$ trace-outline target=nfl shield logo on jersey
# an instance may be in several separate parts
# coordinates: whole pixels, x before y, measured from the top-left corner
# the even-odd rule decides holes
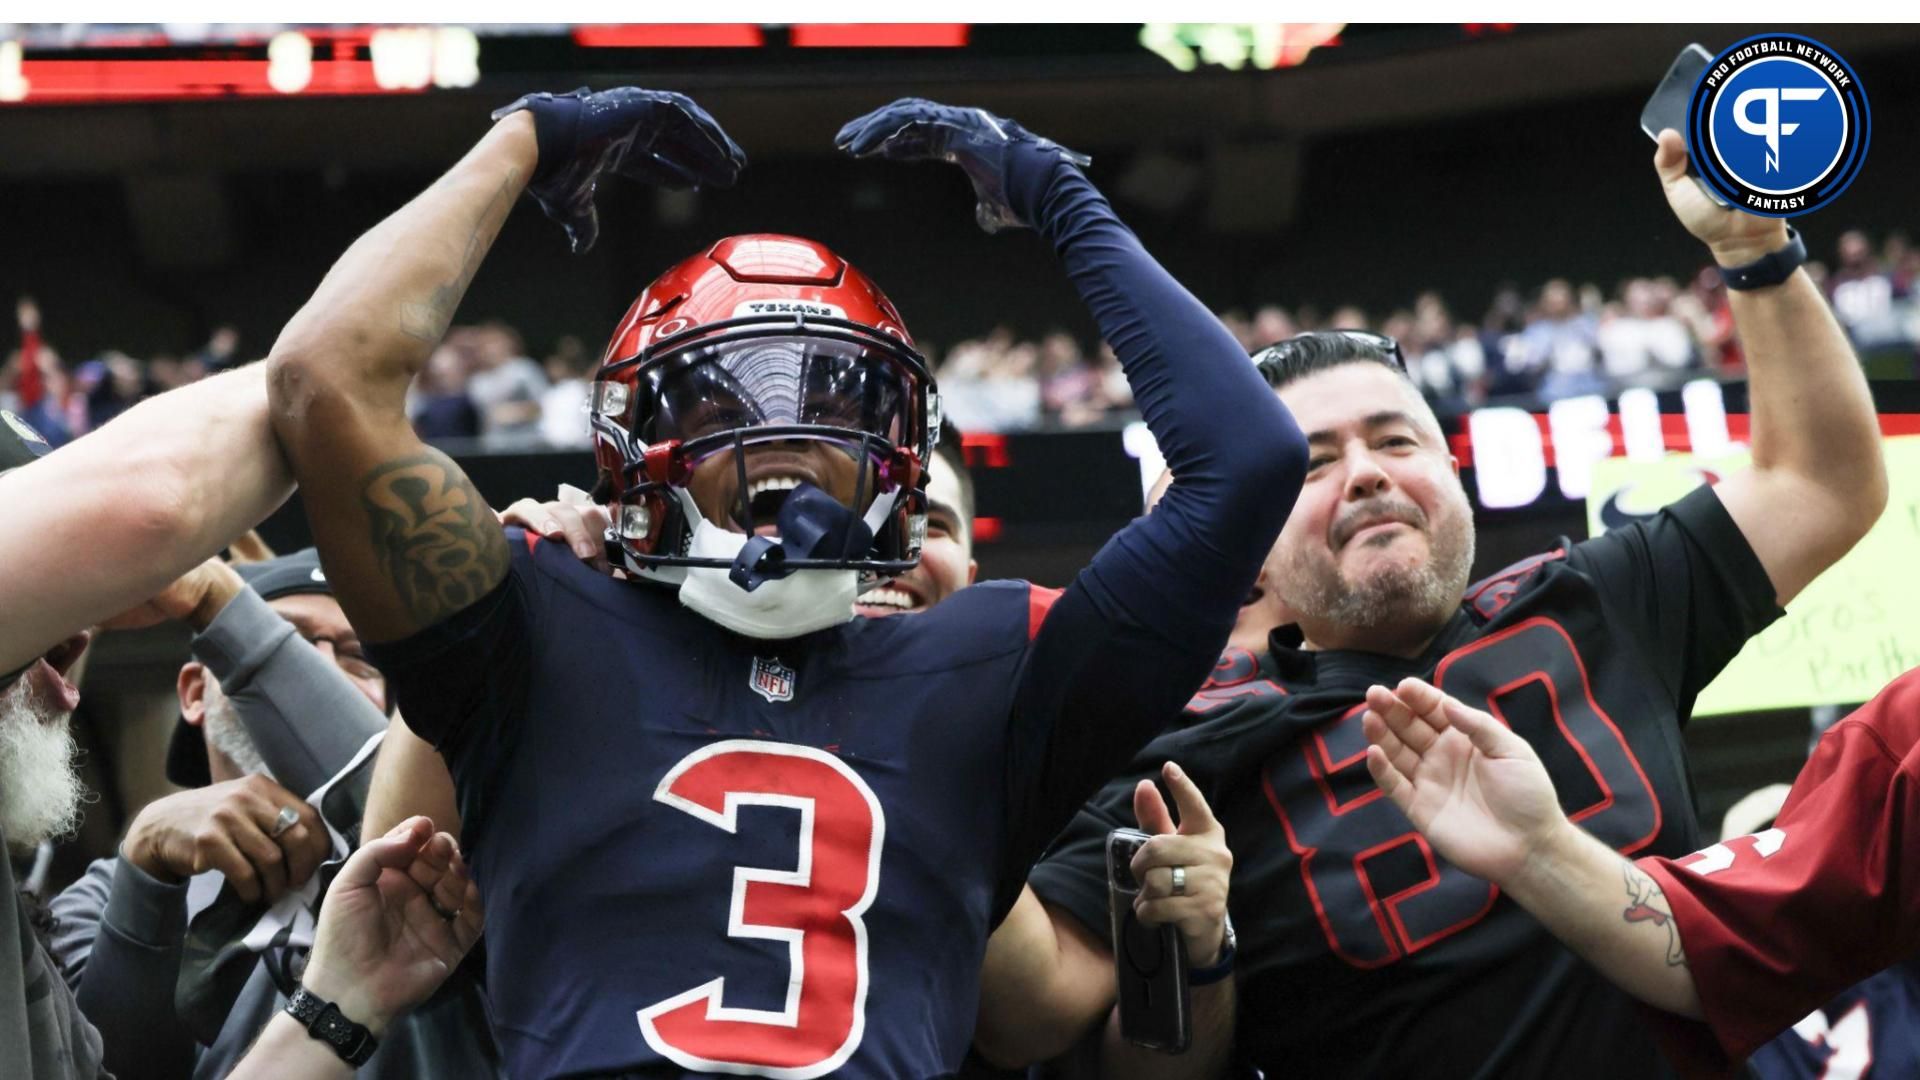
[[[749,683],[754,691],[770,702],[792,701],[797,675],[795,670],[775,659],[756,657],[753,663]]]

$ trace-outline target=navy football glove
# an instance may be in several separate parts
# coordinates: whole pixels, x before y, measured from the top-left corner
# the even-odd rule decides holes
[[[583,87],[569,94],[532,93],[492,113],[494,121],[525,108],[534,115],[539,161],[527,190],[545,212],[565,229],[575,253],[585,252],[594,244],[599,230],[593,196],[601,176],[609,172],[673,189],[697,186],[731,187],[746,164],[746,155],[709,114],[689,98],[678,93],[625,87],[594,93]]]
[[[1090,157],[1028,132],[1017,123],[976,108],[956,107],[916,98],[905,97],[844,125],[836,137],[836,147],[856,157],[877,155],[896,161],[941,160],[958,165],[969,177],[977,198],[976,219],[987,233],[1031,225],[1010,205],[1009,194],[1017,177],[1028,176],[1033,168],[1051,170],[1063,161],[1079,167],[1090,163]]]

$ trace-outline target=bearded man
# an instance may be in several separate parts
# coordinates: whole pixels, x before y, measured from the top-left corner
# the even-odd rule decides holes
[[[1467,589],[1474,531],[1456,460],[1390,338],[1344,330],[1302,335],[1265,350],[1255,360],[1309,438],[1309,475],[1276,545],[1270,578],[1295,622],[1274,632],[1264,656],[1229,653],[1182,718],[1086,807],[1029,879],[1050,913],[1104,936],[1108,898],[1102,849],[1108,829],[1128,823],[1135,784],[1174,759],[1195,778],[1224,828],[1234,855],[1229,903],[1239,951],[1233,994],[1194,995],[1196,1048],[1211,1055],[1228,1024],[1238,1060],[1273,1076],[1663,1076],[1667,1069],[1635,1004],[1490,883],[1445,860],[1375,786],[1366,766],[1366,689],[1415,676],[1496,717],[1537,751],[1570,819],[1624,856],[1681,856],[1701,847],[1681,732],[1700,690],[1802,589],[1865,535],[1885,505],[1887,485],[1872,400],[1846,338],[1804,270],[1805,245],[1785,224],[1712,205],[1686,174],[1684,141],[1665,131],[1653,163],[1672,211],[1721,265],[1750,369],[1752,467],[1722,476],[1659,513],[1579,544],[1564,541]],[[1183,1063],[1171,1058],[1154,1075],[1174,1076]]]

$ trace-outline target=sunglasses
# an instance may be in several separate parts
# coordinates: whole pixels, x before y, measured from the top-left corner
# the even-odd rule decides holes
[[[1269,346],[1255,356],[1256,362],[1271,361],[1282,364],[1293,360],[1303,342],[1333,336],[1338,336],[1386,353],[1394,367],[1405,374],[1407,365],[1402,347],[1397,340],[1386,335],[1355,329],[1336,329],[1303,333]]]

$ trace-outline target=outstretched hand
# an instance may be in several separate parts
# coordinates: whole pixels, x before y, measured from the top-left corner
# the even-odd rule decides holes
[[[1196,967],[1211,967],[1217,962],[1224,943],[1227,904],[1233,859],[1224,831],[1199,788],[1177,764],[1168,761],[1161,771],[1180,814],[1177,827],[1164,798],[1151,780],[1141,780],[1134,791],[1134,814],[1141,830],[1155,835],[1134,854],[1129,868],[1141,887],[1133,902],[1136,913],[1144,925],[1174,924],[1181,934],[1190,962]],[[1174,868],[1181,869],[1181,890],[1174,892]]]
[[[432,820],[417,815],[364,845],[349,858],[329,887],[318,917],[314,947],[301,981],[311,993],[337,1004],[343,1016],[379,1032],[398,1015],[430,998],[482,934],[483,915],[477,890],[450,834],[434,832]]]
[[[896,161],[940,160],[958,165],[968,176],[977,197],[976,220],[989,233],[1031,225],[1009,204],[1010,170],[1021,162],[1050,166],[1062,161],[1078,166],[1089,165],[1091,158],[1027,131],[1016,122],[977,108],[951,106],[919,98],[902,98],[843,125],[835,138],[836,147],[855,157],[879,156]]]
[[[1377,785],[1428,839],[1437,853],[1463,870],[1498,884],[1510,880],[1525,864],[1531,852],[1566,823],[1549,776],[1530,745],[1489,714],[1469,707],[1420,679],[1406,678],[1393,691],[1378,685],[1369,688],[1362,726],[1368,739],[1367,766]]]
[[[575,253],[586,252],[597,239],[598,225],[594,199],[599,178],[608,172],[668,188],[732,187],[746,163],[746,154],[705,110],[683,94],[625,86],[595,93],[584,87],[567,94],[533,93],[493,112],[495,121],[523,109],[534,115],[539,161],[527,190],[547,214],[565,229]]]
[[[1785,220],[1754,215],[1722,206],[1711,199],[1687,172],[1687,145],[1679,132],[1666,128],[1659,133],[1653,162],[1671,209],[1684,227],[1712,249],[1716,261],[1724,267],[1748,264],[1788,244]]]

